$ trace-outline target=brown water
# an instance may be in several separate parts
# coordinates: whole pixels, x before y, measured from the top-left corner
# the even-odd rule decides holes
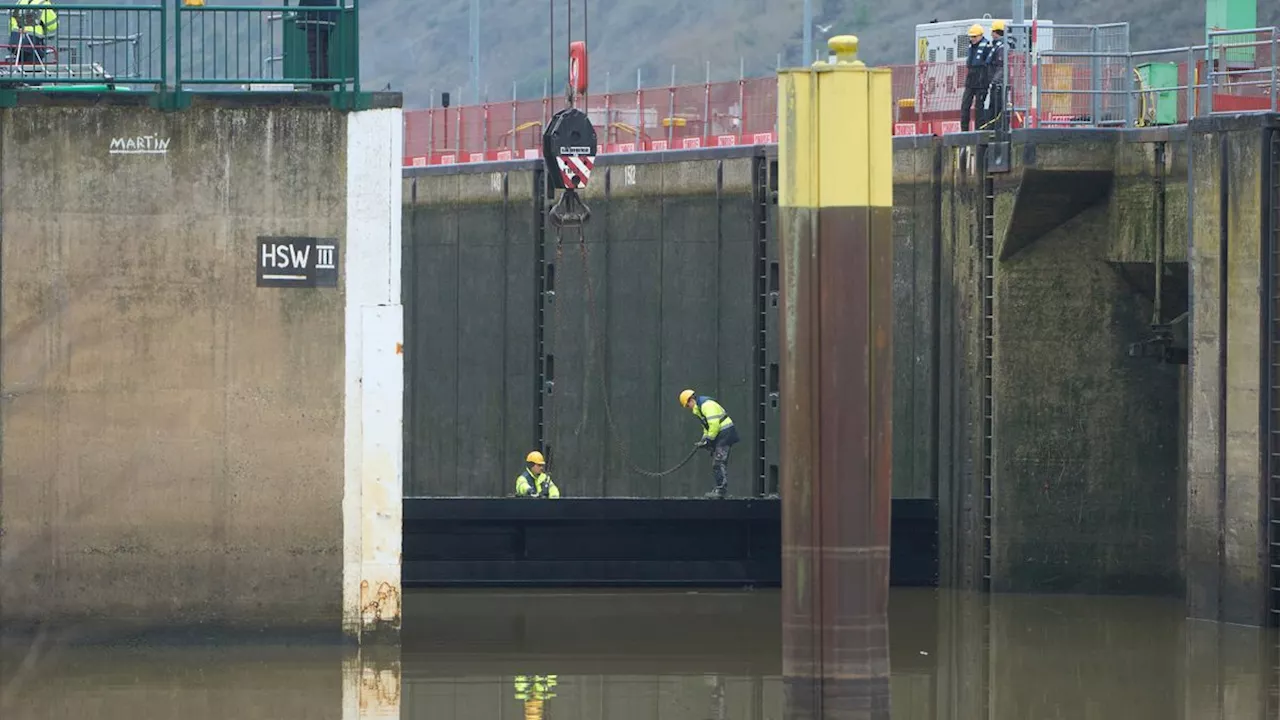
[[[176,646],[82,647],[48,636],[38,643],[6,641],[0,652],[0,719],[61,718],[217,720],[261,718],[419,718],[423,720],[644,720],[773,719],[786,717],[780,662],[778,593],[416,592],[406,598],[405,632],[400,657],[356,658],[334,647],[309,645]],[[1276,690],[1275,635],[1244,628],[1184,622],[1180,603],[1150,599],[1002,596],[987,601],[973,594],[895,589],[891,603],[892,717],[896,720],[1028,720],[1255,719],[1280,717],[1268,696]],[[517,700],[519,675],[555,680],[546,696]]]

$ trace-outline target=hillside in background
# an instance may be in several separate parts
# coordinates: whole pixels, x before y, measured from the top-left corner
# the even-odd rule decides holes
[[[638,71],[646,88],[668,84],[674,64],[679,85],[703,82],[709,62],[712,81],[737,79],[741,62],[748,77],[773,73],[781,55],[783,64],[800,64],[803,0],[573,0],[574,39],[582,39],[582,11],[587,9],[592,92],[634,90]],[[470,103],[469,16],[471,0],[361,0],[362,81],[367,89],[393,88],[404,92],[406,108],[426,107],[444,91],[451,91],[454,105]],[[915,24],[983,16],[1008,17],[1012,7],[1007,0],[992,3],[975,0],[902,0],[893,3],[870,0],[813,0],[815,25],[829,27],[830,34],[858,34],[862,59],[872,64],[899,64],[913,61]],[[481,23],[481,90],[494,100],[510,99],[514,87],[520,98],[541,97],[548,74],[551,47],[549,5],[546,1],[479,0]],[[1108,0],[1040,0],[1040,17],[1062,23],[1130,22],[1133,49],[1154,49],[1203,43],[1205,1],[1147,0],[1123,3]],[[566,68],[566,0],[556,0],[555,30],[556,80],[551,86],[561,92]],[[1259,26],[1280,25],[1280,3],[1259,2]],[[283,0],[207,0],[206,6],[280,6]],[[226,47],[217,37],[219,25],[212,18],[195,32],[204,36],[208,47]],[[239,39],[240,46],[259,44],[260,30]],[[243,50],[258,59],[277,53],[278,49]],[[814,46],[824,47],[826,34],[815,28]],[[122,0],[134,4],[153,4],[156,0]]]
[[[701,83],[709,61],[713,80],[737,79],[740,57],[749,76],[767,75],[775,69],[779,52],[789,65],[800,62],[803,0],[573,0],[575,39],[581,39],[581,11],[587,7],[592,91],[635,89],[637,68],[646,87],[668,83],[674,63],[677,83]],[[453,105],[469,102],[469,0],[362,0],[362,79],[369,88],[390,87],[404,91],[406,107],[425,107],[445,89],[454,93]],[[960,0],[903,0],[893,3],[864,0],[813,0],[816,25],[831,25],[831,32],[859,35],[863,59],[874,64],[911,63],[913,56],[916,23],[983,16],[1009,16],[1011,4]],[[550,34],[548,3],[517,0],[481,0],[481,81],[495,100],[511,98],[513,81],[520,97],[540,97],[548,69]],[[1151,0],[1120,4],[1111,0],[1040,0],[1040,17],[1058,22],[1083,23],[1130,22],[1133,48],[1150,49],[1203,43],[1204,1]],[[565,1],[557,0],[555,34],[557,87],[564,85]],[[1259,25],[1280,23],[1278,4],[1259,2]],[[824,37],[815,29],[815,47]]]

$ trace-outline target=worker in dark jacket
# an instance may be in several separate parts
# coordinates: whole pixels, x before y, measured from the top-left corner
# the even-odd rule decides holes
[[[1005,77],[1009,44],[1005,34],[1006,26],[1004,20],[993,20],[992,25],[992,40],[988,63],[990,87],[985,118],[979,127],[988,128],[999,122],[1003,125],[1004,111],[1007,105]]]
[[[338,0],[298,0],[298,7],[322,7],[330,9],[301,11],[297,13],[296,24],[306,32],[310,79],[330,78],[329,53],[330,38],[338,19]],[[332,90],[334,86],[330,83],[318,83],[313,88],[323,91]]]
[[[991,46],[984,36],[982,25],[974,24],[967,30],[970,43],[967,56],[965,86],[961,102],[961,131],[968,131],[970,126],[971,110],[974,114],[975,127],[982,124],[986,104],[985,100],[990,83],[988,71],[988,63]]]
[[[723,499],[727,492],[727,461],[731,446],[739,442],[740,438],[733,421],[722,406],[712,398],[704,396],[696,396],[692,389],[686,389],[680,393],[680,404],[690,410],[701,422],[704,428],[703,436],[694,445],[698,448],[707,448],[712,452],[713,472],[716,487],[705,495],[709,498]]]

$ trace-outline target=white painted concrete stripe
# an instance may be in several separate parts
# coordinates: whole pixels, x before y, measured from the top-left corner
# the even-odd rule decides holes
[[[343,614],[344,632],[357,639],[376,610],[399,626],[402,470],[402,318],[400,303],[400,241],[401,171],[403,114],[400,109],[382,109],[349,113],[347,123],[347,222],[345,244],[345,366]]]

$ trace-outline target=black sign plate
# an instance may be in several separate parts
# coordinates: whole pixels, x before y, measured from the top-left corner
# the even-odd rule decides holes
[[[339,250],[338,241],[333,238],[266,236],[258,238],[257,257],[257,287],[338,287]]]

